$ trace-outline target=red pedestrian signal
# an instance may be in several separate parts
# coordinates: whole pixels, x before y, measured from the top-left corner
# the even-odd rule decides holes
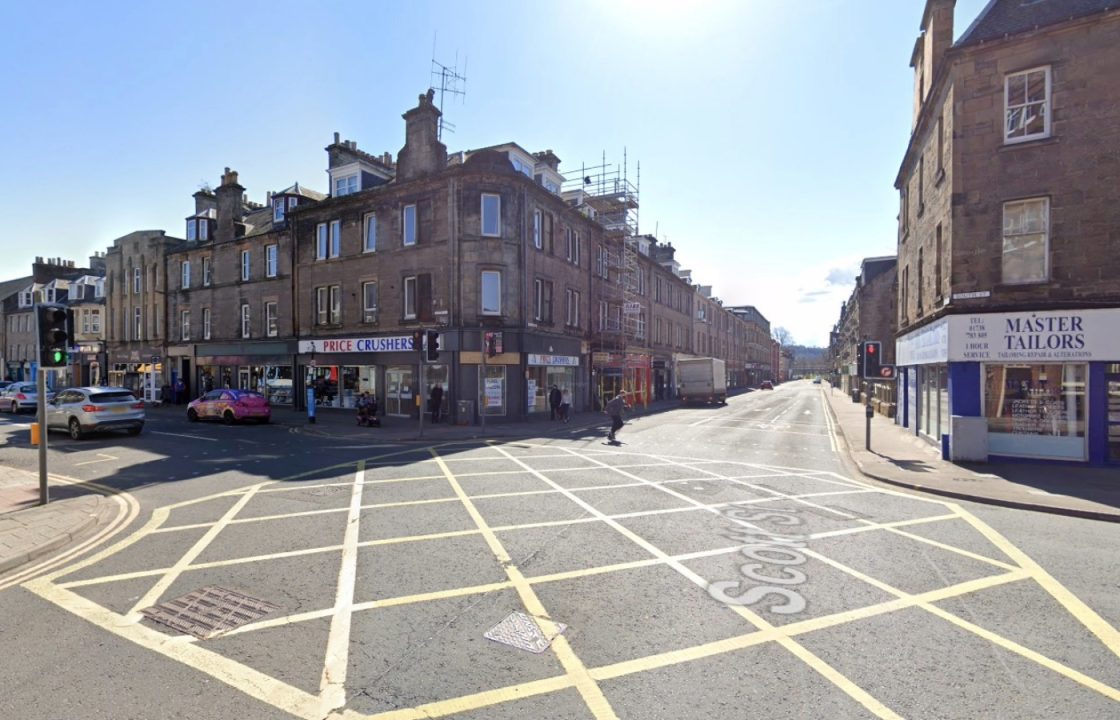
[[[862,345],[862,377],[865,379],[884,379],[880,373],[881,367],[880,363],[881,357],[881,341],[864,341]]]

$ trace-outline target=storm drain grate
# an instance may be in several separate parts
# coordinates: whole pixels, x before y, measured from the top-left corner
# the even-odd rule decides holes
[[[557,633],[551,637],[546,637],[535,620],[522,612],[515,611],[483,634],[485,638],[534,653],[540,653],[546,650],[554,639],[566,630],[567,626],[561,623],[554,623],[557,627]]]
[[[277,605],[230,590],[215,586],[206,586],[188,594],[155,606],[140,611],[142,615],[169,628],[192,635],[200,639],[207,639],[255,620],[279,608]]]

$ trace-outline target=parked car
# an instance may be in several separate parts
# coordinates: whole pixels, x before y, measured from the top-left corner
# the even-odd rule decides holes
[[[759,390],[772,390],[774,389],[772,381],[767,380],[761,382]]]
[[[142,431],[145,421],[144,403],[138,400],[129,389],[117,387],[79,387],[60,390],[46,405],[46,423],[48,429],[65,429],[75,441],[92,432],[122,430],[136,436]]]
[[[815,384],[821,384],[822,382],[822,378],[818,376],[813,379],[812,383]]]
[[[270,403],[264,395],[252,391],[228,389],[211,390],[188,404],[187,415],[189,421],[195,422],[201,419],[220,419],[227,424],[249,419],[262,423],[269,423],[271,414]]]
[[[36,411],[38,407],[37,385],[33,382],[15,382],[4,389],[0,395],[0,409],[15,413],[22,412],[26,410]],[[49,391],[47,398],[51,397]]]

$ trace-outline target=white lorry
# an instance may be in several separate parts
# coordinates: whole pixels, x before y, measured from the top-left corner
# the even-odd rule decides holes
[[[727,391],[726,365],[723,360],[714,358],[692,358],[679,360],[677,364],[678,396],[682,403],[726,403]]]

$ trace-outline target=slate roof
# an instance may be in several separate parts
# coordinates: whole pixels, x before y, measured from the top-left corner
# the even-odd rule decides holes
[[[1,282],[0,283],[0,301],[20,291],[32,283],[34,279],[31,275]]]
[[[986,42],[1079,18],[1120,8],[1120,0],[991,0],[955,44],[959,47]]]
[[[269,207],[254,210],[244,215],[242,222],[245,226],[245,230],[244,237],[249,237],[262,235],[270,232],[274,230],[272,209]]]
[[[275,194],[292,195],[296,195],[308,198],[316,201],[320,201],[326,199],[327,195],[311,189],[303,187],[298,182],[293,185]]]

